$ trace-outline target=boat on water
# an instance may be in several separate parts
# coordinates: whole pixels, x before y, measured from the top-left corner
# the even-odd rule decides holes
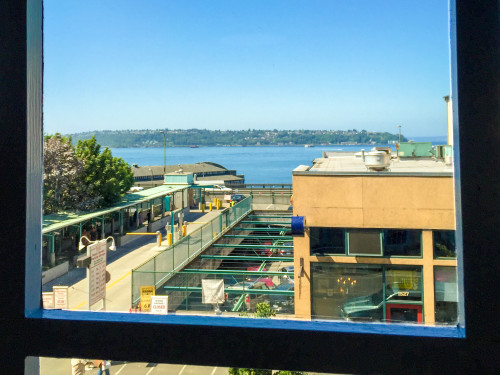
[[[314,147],[314,145],[305,144],[304,147],[307,148]]]
[[[197,148],[200,146],[195,145],[191,145],[188,147],[193,148]]]

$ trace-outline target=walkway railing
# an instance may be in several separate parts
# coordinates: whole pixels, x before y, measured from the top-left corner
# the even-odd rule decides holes
[[[211,220],[195,231],[184,237],[151,259],[136,268],[132,270],[132,306],[140,300],[140,286],[152,286],[159,287],[168,279],[184,267],[195,258],[203,251],[209,247],[226,232],[234,226],[252,210],[252,197],[247,197],[236,205],[228,208],[221,212],[221,214]]]

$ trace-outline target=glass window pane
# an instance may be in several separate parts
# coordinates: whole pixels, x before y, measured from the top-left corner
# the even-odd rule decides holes
[[[455,324],[457,320],[458,291],[457,286],[457,271],[456,267],[435,266],[434,269],[434,279],[435,301],[435,319],[436,323]]]
[[[313,318],[348,319],[374,321],[381,321],[383,316],[382,285],[382,266],[355,265],[340,265],[325,263],[312,263],[311,267],[312,285],[311,302]]]
[[[387,256],[421,256],[421,230],[383,230],[383,254]]]
[[[333,228],[312,227],[310,230],[310,243],[311,255],[345,254],[345,238],[343,229]]]
[[[395,301],[422,301],[422,272],[420,267],[387,267],[385,273],[386,295],[386,301],[391,303]]]
[[[349,229],[349,255],[381,255],[380,230],[370,230],[364,229],[360,230],[354,229]]]
[[[442,257],[447,257],[456,258],[455,232],[450,230],[442,230],[438,231],[433,231],[433,236],[434,256],[435,258]]]

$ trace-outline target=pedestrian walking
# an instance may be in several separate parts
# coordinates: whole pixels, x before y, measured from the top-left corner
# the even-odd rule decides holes
[[[110,365],[111,367],[110,361],[100,360],[94,360],[94,365],[99,369],[97,373],[97,375],[110,375],[110,370],[109,372]]]

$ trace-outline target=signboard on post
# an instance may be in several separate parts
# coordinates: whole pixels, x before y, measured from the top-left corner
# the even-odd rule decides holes
[[[224,293],[224,280],[220,279],[202,279],[202,303],[213,304],[224,303],[225,298]]]
[[[54,308],[57,309],[68,309],[69,307],[68,294],[68,286],[53,286],[54,302]]]
[[[53,309],[55,308],[54,293],[55,292],[44,292],[42,293],[43,309]]]
[[[106,240],[102,240],[93,244],[92,244],[87,247],[91,260],[89,268],[89,307],[101,300],[105,298],[106,287],[105,289],[106,281],[106,259],[107,245]]]
[[[148,312],[150,311],[151,303],[151,296],[155,296],[155,287],[153,286],[142,286],[140,289],[140,295],[141,311],[144,312]]]
[[[168,312],[168,296],[150,296],[151,303],[150,308],[151,313],[156,314],[167,314]]]

